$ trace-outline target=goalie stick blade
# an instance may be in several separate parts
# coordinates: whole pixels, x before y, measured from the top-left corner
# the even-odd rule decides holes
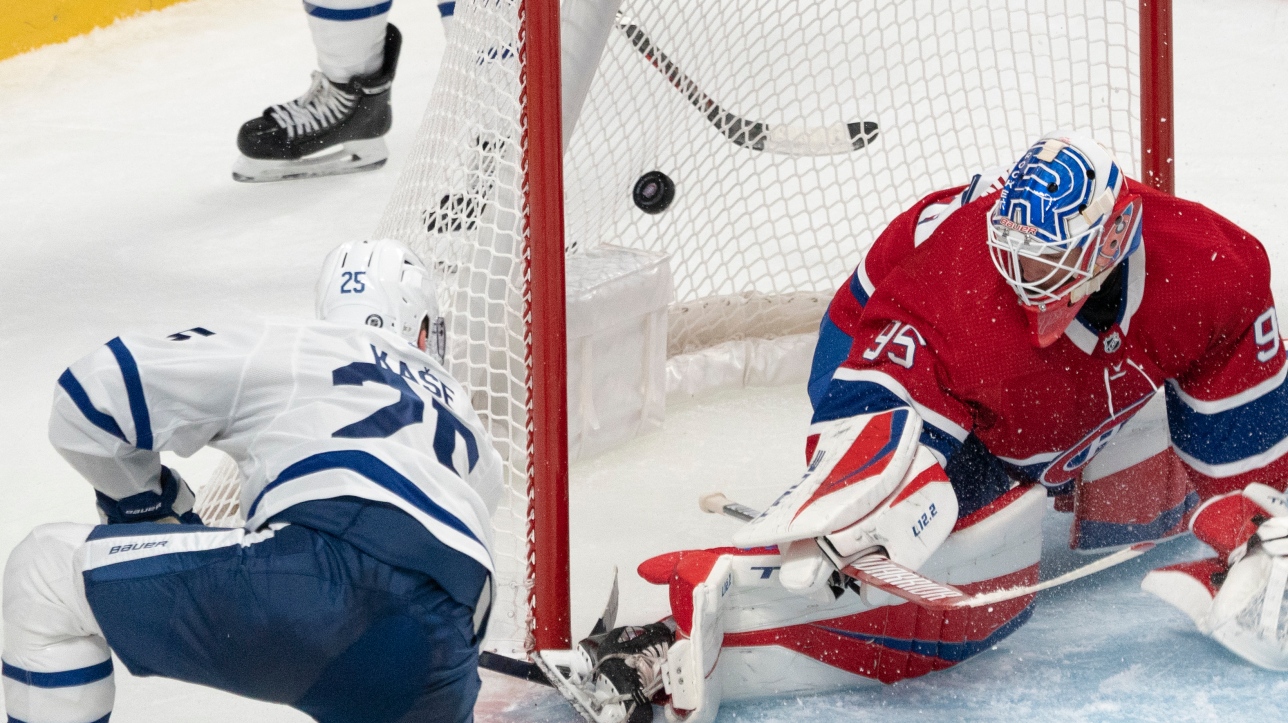
[[[719,131],[732,143],[752,150],[788,156],[820,156],[847,153],[867,147],[877,138],[878,124],[872,121],[861,121],[818,127],[804,127],[768,124],[750,120],[729,111],[719,104],[657,47],[645,31],[619,13],[617,26],[636,50]]]
[[[531,662],[512,658],[486,650],[479,653],[479,667],[487,669],[507,676],[521,679],[547,686],[554,687],[546,675],[539,666]]]

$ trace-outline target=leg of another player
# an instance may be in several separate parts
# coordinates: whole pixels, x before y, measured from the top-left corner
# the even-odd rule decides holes
[[[3,610],[4,621],[3,690],[9,720],[27,723],[95,723],[108,720],[114,701],[113,667],[109,648],[86,600],[74,559],[75,551],[84,543],[94,526],[67,523],[39,526],[13,550],[5,570]]]
[[[114,698],[109,647],[135,675],[160,675],[298,708],[322,723],[466,723],[478,693],[477,636],[472,608],[457,602],[430,577],[385,564],[340,539],[297,525],[275,524],[258,532],[197,526],[143,523],[107,526],[51,525],[38,528],[11,556],[5,579],[4,687],[9,716],[24,723],[99,723],[109,716]]]
[[[387,21],[391,0],[322,0],[304,3],[317,52],[320,71],[314,72],[311,86],[304,95],[289,102],[269,107],[261,116],[244,123],[238,134],[238,147],[242,154],[233,170],[235,181],[272,181],[340,174],[380,168],[388,156],[383,138],[392,124],[390,93],[401,46],[401,34]]]
[[[449,37],[455,22],[455,0],[446,0],[438,3],[437,7],[439,11],[443,27],[445,37]]]
[[[317,52],[319,69],[333,83],[343,85],[355,77],[370,75],[380,69],[384,54],[385,28],[392,3],[388,0],[317,0],[304,3],[309,25]]]

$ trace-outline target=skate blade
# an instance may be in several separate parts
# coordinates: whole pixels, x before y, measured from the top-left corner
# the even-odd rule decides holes
[[[387,147],[382,137],[377,139],[349,141],[296,160],[268,160],[240,157],[235,164],[232,173],[233,180],[241,182],[267,182],[339,175],[374,170],[384,166],[388,156]]]
[[[620,704],[608,703],[596,696],[594,692],[579,686],[570,679],[568,671],[577,657],[577,652],[573,650],[546,650],[535,653],[533,661],[556,690],[587,723],[625,723],[625,708]]]

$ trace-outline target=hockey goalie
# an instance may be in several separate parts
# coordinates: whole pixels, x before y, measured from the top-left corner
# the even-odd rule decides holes
[[[598,631],[567,656],[561,686],[589,718],[601,721],[648,721],[657,702],[671,721],[711,721],[722,699],[788,694],[902,680],[952,667],[985,650],[1023,624],[1034,609],[1032,592],[973,607],[911,602],[853,573],[874,560],[969,596],[1029,586],[1038,581],[1042,518],[1049,496],[1074,516],[1070,545],[1083,552],[1108,551],[1191,532],[1214,549],[1214,557],[1152,571],[1142,586],[1185,612],[1204,633],[1254,665],[1288,671],[1288,509],[1282,492],[1288,480],[1288,372],[1270,288],[1267,254],[1254,237],[1200,204],[1173,198],[1125,177],[1110,153],[1090,137],[1060,131],[1039,139],[1008,171],[977,175],[968,186],[932,193],[893,220],[835,296],[823,320],[808,389],[814,410],[803,477],[733,536],[731,547],[670,553],[643,562],[639,574],[668,589],[672,615],[658,623]]]

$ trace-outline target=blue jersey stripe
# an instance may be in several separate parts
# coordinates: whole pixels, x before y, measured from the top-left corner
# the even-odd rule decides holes
[[[963,443],[947,432],[923,420],[923,429],[918,442],[938,452],[947,460],[951,459],[962,447]]]
[[[849,289],[851,294],[858,302],[860,306],[865,307],[870,299],[869,295],[864,288],[861,282],[857,269],[851,276],[849,282]]]
[[[909,406],[907,402],[882,385],[866,381],[833,379],[822,398],[815,402],[815,411],[811,423],[819,423]],[[945,459],[951,458],[961,447],[961,442],[950,433],[924,420],[920,442],[941,453]]]
[[[819,337],[813,357],[807,390],[812,406],[816,409],[826,393],[836,370],[848,357],[853,339],[832,322],[829,316],[825,313],[820,324]]]
[[[1241,406],[1212,414],[1204,414],[1189,407],[1171,385],[1167,384],[1166,391],[1168,419],[1172,441],[1183,453],[1206,464],[1215,465],[1236,462],[1265,452],[1288,436],[1288,384],[1283,384],[1271,391]]]
[[[153,446],[153,437],[149,413],[137,364],[132,355],[118,336],[107,343],[120,368],[127,394],[136,434],[135,447],[144,450],[151,450]]]
[[[353,21],[366,19],[388,13],[393,1],[389,1],[366,7],[346,10],[322,7],[308,2],[304,2],[305,11],[311,16],[326,20],[341,21]]]
[[[91,423],[128,444],[128,440],[113,417],[96,409],[82,386],[68,368],[58,379],[58,383],[67,393],[77,407]]]
[[[1132,259],[1129,252],[1134,249],[1129,249],[1126,253],[1121,263],[1122,270],[1121,271],[1123,281],[1121,284],[1121,290],[1117,316],[1115,322],[1121,326],[1129,308],[1129,294],[1131,287],[1130,281],[1131,277],[1130,274]],[[1094,332],[1098,337],[1100,332]],[[1137,227],[1138,231],[1140,227],[1138,223]]]
[[[455,2],[446,2],[444,3],[439,3],[438,7],[441,17],[446,18],[454,16]]]
[[[269,491],[294,479],[329,469],[346,469],[365,477],[388,490],[439,522],[479,543],[483,544],[467,526],[451,513],[437,504],[412,482],[371,454],[355,450],[344,450],[311,455],[289,466],[262,490],[250,508],[247,517],[253,518],[260,502]]]
[[[29,671],[4,662],[2,668],[3,676],[36,688],[63,688],[89,684],[109,677],[113,671],[112,661],[109,659],[101,663],[80,669],[47,673]]]
[[[816,406],[811,423],[818,423],[889,410],[896,408],[909,406],[907,402],[883,386],[872,382],[851,380],[834,379]]]

